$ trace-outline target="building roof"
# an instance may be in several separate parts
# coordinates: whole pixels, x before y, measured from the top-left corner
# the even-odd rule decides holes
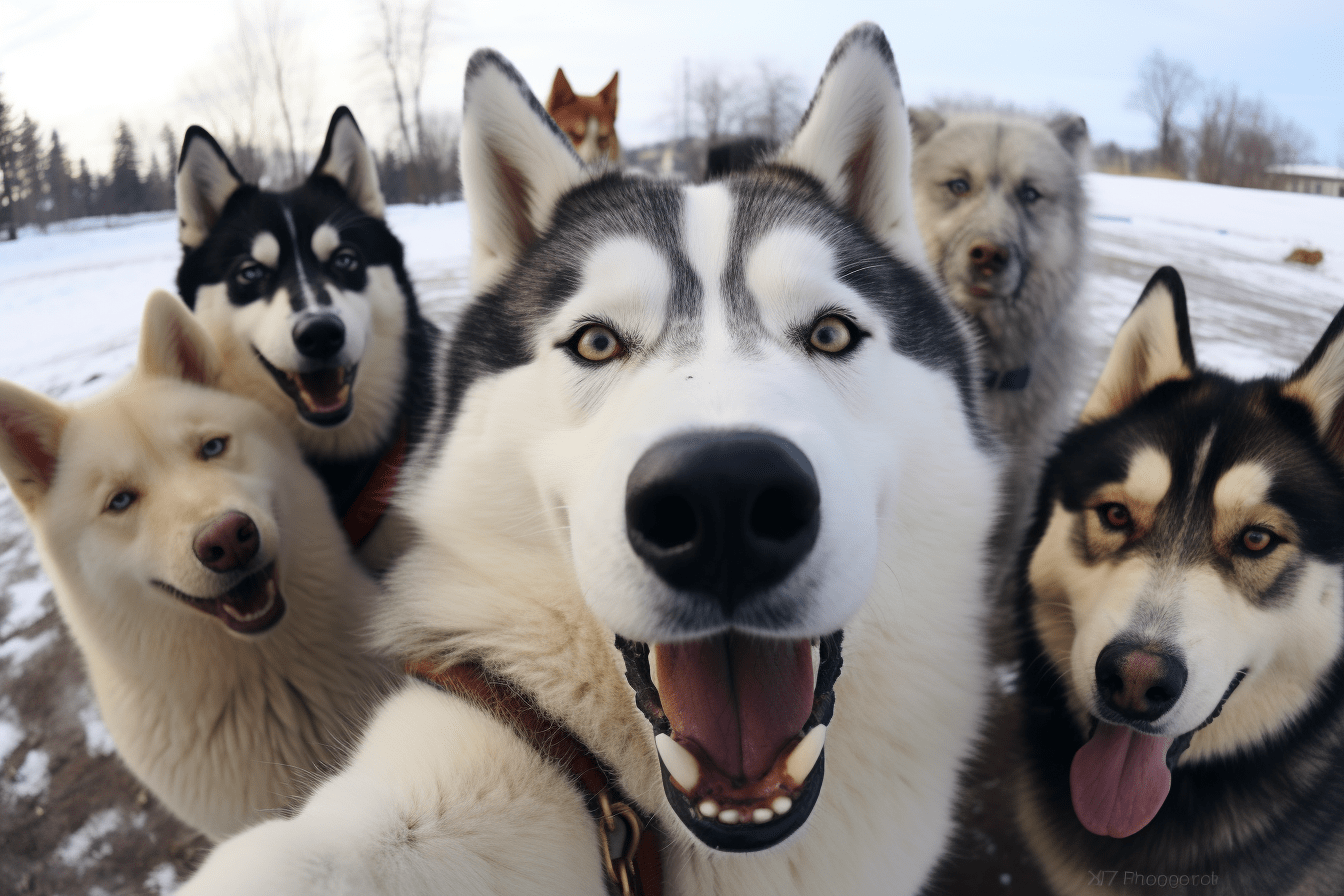
[[[1344,168],[1324,165],[1304,164],[1284,164],[1282,165],[1271,165],[1266,169],[1267,173],[1292,176],[1344,181]]]

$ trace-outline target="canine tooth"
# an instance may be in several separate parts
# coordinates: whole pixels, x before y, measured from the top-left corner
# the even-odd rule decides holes
[[[774,813],[778,815],[783,815],[788,813],[791,809],[793,804],[791,799],[786,796],[781,796],[772,801],[771,806]]]
[[[752,811],[752,820],[754,823],[761,824],[771,821],[774,817],[774,813],[771,809],[765,808],[758,808]]]
[[[666,734],[658,733],[655,739],[658,752],[671,778],[683,791],[689,793],[694,790],[699,781],[700,771],[698,761],[689,751]]]
[[[719,807],[717,803],[712,800],[706,800],[699,803],[698,810],[702,816],[708,818],[716,818],[719,812]]]
[[[731,825],[739,823],[741,816],[739,811],[735,809],[724,809],[718,813],[717,820],[721,823]]]
[[[809,731],[786,759],[785,773],[797,785],[801,785],[817,762],[824,745],[826,730],[826,725],[818,725]]]
[[[655,689],[659,689],[659,682],[658,677],[656,656],[657,652],[654,645],[650,644],[648,654],[650,677],[652,683]]]

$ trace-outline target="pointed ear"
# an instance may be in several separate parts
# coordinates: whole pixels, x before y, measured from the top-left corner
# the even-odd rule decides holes
[[[1304,403],[1311,412],[1319,437],[1339,460],[1344,460],[1344,308],[1336,315],[1317,344],[1304,362],[1283,387],[1282,394]]]
[[[243,180],[212,136],[201,127],[194,125],[187,130],[182,147],[176,181],[176,196],[179,221],[179,240],[185,248],[195,248],[204,241],[215,224],[229,198],[243,184]]]
[[[61,438],[69,413],[60,405],[43,396],[11,383],[0,380],[0,468],[14,493],[26,509],[31,509],[49,490],[56,471]]]
[[[1047,126],[1055,135],[1066,151],[1076,159],[1083,159],[1086,155],[1086,151],[1089,145],[1089,134],[1085,119],[1081,116],[1065,113],[1056,116],[1047,122]]]
[[[217,348],[202,326],[178,297],[163,290],[155,290],[148,299],[143,316],[137,369],[146,375],[180,379],[201,385],[213,387],[219,382],[222,368]]]
[[[1114,415],[1127,408],[1163,381],[1191,378],[1196,368],[1183,284],[1176,270],[1168,266],[1158,270],[1149,281],[1135,307],[1121,328],[1103,371],[1080,416],[1080,424],[1090,424]]]
[[[324,144],[311,177],[330,176],[338,182],[356,205],[367,215],[381,219],[384,215],[385,203],[380,187],[375,159],[363,137],[350,110],[342,105],[333,114]]]
[[[617,107],[618,99],[618,84],[619,72],[616,72],[606,86],[602,88],[598,95],[604,104],[612,108],[614,114]]]
[[[467,67],[461,143],[461,173],[470,222],[472,243],[470,288],[477,295],[503,277],[521,255],[548,227],[555,204],[564,193],[590,178],[571,143],[542,108],[512,64],[492,50],[478,50]]]
[[[547,102],[546,107],[548,114],[552,114],[557,110],[574,102],[576,97],[562,69],[558,67]]]
[[[833,201],[864,223],[884,245],[902,259],[927,267],[923,246],[913,216],[910,180],[911,143],[908,117],[892,52],[880,28],[869,22],[854,27],[838,44],[795,137],[776,162],[800,168],[820,180]]]
[[[912,137],[916,146],[921,146],[925,143],[939,130],[946,124],[943,116],[933,109],[921,108],[912,108],[908,111]]]

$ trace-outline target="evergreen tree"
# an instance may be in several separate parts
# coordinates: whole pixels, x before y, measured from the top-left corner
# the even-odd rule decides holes
[[[128,124],[121,120],[114,141],[114,154],[110,179],[103,204],[105,214],[128,214],[145,209],[145,186],[139,174],[138,152],[135,139]]]
[[[170,183],[166,178],[160,166],[157,154],[152,154],[149,169],[144,181],[145,209],[153,211],[171,208],[173,195]]]
[[[37,124],[26,113],[16,131],[12,146],[14,187],[12,195],[18,224],[37,224],[44,227],[47,219],[42,203],[42,154]]]
[[[79,164],[79,172],[73,180],[71,190],[71,197],[72,217],[83,217],[95,214],[98,205],[94,181],[85,159],[81,158]]]
[[[64,150],[57,133],[54,129],[51,135],[51,145],[46,157],[44,176],[46,192],[50,207],[50,219],[58,221],[68,219],[74,216],[73,183],[68,159],[64,156]]]
[[[14,131],[10,116],[10,106],[0,92],[0,226],[4,227],[8,240],[17,239],[17,226],[14,201],[13,145],[14,139]]]

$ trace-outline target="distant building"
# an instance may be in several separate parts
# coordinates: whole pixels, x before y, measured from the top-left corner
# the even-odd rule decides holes
[[[1272,165],[1266,169],[1272,188],[1288,191],[1340,197],[1344,197],[1344,168],[1321,165],[1299,164]]]

